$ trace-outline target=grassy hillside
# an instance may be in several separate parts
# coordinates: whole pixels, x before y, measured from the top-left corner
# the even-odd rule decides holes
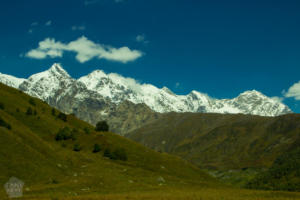
[[[265,117],[245,115],[221,114],[181,113],[168,113],[161,118],[147,125],[128,134],[127,137],[139,142],[158,151],[172,153],[192,162],[202,168],[208,169],[211,174],[222,179],[227,182],[231,182],[235,184],[243,185],[259,172],[271,167],[275,159],[289,149],[300,136],[300,114],[292,114],[276,117]]]
[[[207,186],[217,184],[214,179],[189,163],[174,156],[155,152],[125,138],[109,132],[95,132],[93,127],[72,115],[68,115],[66,121],[58,110],[54,110],[42,101],[34,99],[19,91],[0,84],[0,155],[0,184],[4,184],[12,176],[19,178],[25,182],[25,195],[65,195],[74,195],[90,193],[103,193],[135,191],[144,191],[167,187],[179,187],[192,184]],[[128,160],[113,160],[102,155],[109,150],[112,154],[117,150],[126,154]],[[57,132],[64,129],[72,136],[63,140],[56,141]],[[99,152],[93,153],[95,143],[101,148]],[[1,188],[0,196],[5,196],[4,188]]]

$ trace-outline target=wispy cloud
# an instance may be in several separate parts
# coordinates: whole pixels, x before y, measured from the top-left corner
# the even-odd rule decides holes
[[[294,84],[289,88],[287,92],[285,92],[284,96],[288,98],[294,98],[296,100],[300,100],[300,81]]]
[[[145,43],[145,44],[149,43],[148,39],[147,41],[146,38],[145,34],[141,34],[136,36],[136,41],[138,42]]]
[[[32,21],[31,26],[38,26],[39,23],[37,22],[33,22]]]
[[[136,37],[136,41],[139,42],[143,42],[145,39],[145,35],[137,35]]]
[[[70,28],[74,31],[82,31],[86,29],[87,28],[83,25],[79,26],[73,26]]]
[[[107,45],[99,44],[95,43],[84,36],[83,36],[75,40],[68,43],[63,43],[52,38],[47,38],[39,43],[38,48],[29,51],[24,55],[27,57],[37,59],[53,58],[58,57],[63,57],[63,53],[66,51],[71,52],[75,52],[76,54],[75,58],[81,63],[86,62],[94,58],[99,59],[103,59],[125,63],[135,60],[139,58],[144,54],[138,50],[132,50],[125,46],[123,47],[117,48]]]
[[[51,26],[52,25],[52,21],[50,20],[46,22],[45,25],[47,26]]]

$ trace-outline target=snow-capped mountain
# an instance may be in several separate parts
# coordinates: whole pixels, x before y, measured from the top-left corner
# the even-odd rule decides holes
[[[160,113],[173,112],[195,112],[218,113],[239,113],[266,116],[276,116],[292,112],[287,106],[282,103],[270,98],[255,90],[247,91],[232,99],[214,99],[205,94],[195,91],[185,95],[179,95],[175,94],[166,87],[158,88],[150,84],[141,84],[131,78],[126,78],[118,74],[113,73],[107,74],[101,70],[97,70],[76,80],[71,77],[59,64],[54,64],[49,70],[35,74],[26,79],[19,79],[8,75],[0,74],[0,82],[16,88],[18,88],[32,96],[39,98],[57,107],[62,107],[56,105],[63,99],[68,99],[71,101],[77,101],[81,102],[89,99],[104,101],[108,104],[118,105],[126,100],[135,104],[144,103],[153,110]],[[70,107],[67,111],[71,112],[74,108]],[[71,96],[74,99],[66,98]],[[102,113],[107,112],[102,110]]]
[[[162,113],[169,112],[196,112],[219,113],[238,113],[259,115],[266,116],[275,116],[291,112],[291,110],[285,105],[273,99],[268,97],[257,91],[247,91],[241,94],[237,97],[233,99],[214,99],[205,94],[195,91],[193,91],[187,95],[177,95],[165,87],[161,89],[149,84],[139,84],[134,79],[126,78],[114,73],[107,74],[100,70],[96,70],[88,75],[80,78],[78,81],[84,84],[88,89],[96,92],[102,96],[108,98],[113,102],[117,104],[126,100],[127,100],[135,104],[143,103],[150,107],[154,111]]]
[[[8,75],[0,73],[0,82],[11,87],[18,88],[20,84],[26,80],[27,79],[17,78],[13,76]]]
[[[25,80],[19,85],[19,89],[20,89],[25,92],[32,96],[39,98],[45,101],[48,101],[50,97],[51,98],[55,96],[58,91],[63,91],[58,98],[62,98],[61,97],[76,81],[72,78],[70,76],[60,65],[56,64],[54,64],[49,70],[39,73],[35,74],[31,76],[26,80]]]

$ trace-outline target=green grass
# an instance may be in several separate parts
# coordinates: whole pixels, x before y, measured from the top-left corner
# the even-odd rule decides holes
[[[218,185],[217,181],[191,164],[175,156],[153,151],[125,138],[109,132],[95,132],[94,127],[68,114],[66,122],[57,117],[59,111],[55,111],[56,117],[52,113],[52,108],[45,103],[37,99],[33,99],[21,92],[0,84],[1,97],[0,102],[5,106],[0,111],[0,117],[11,125],[11,130],[0,126],[0,162],[0,184],[4,184],[10,177],[15,176],[25,182],[25,196],[39,195],[46,196],[50,193],[60,195],[75,192],[79,194],[94,193],[104,194],[114,192],[143,191],[155,190],[166,187],[179,187],[187,185]],[[55,138],[58,132],[66,126],[74,132],[75,137],[71,139],[56,141]],[[109,149],[113,152],[119,152],[120,157],[125,158],[120,149],[126,152],[127,161],[109,159],[103,156],[104,149]],[[95,143],[102,147],[100,152],[93,153]],[[37,113],[30,115],[25,114],[29,106]],[[73,151],[76,144],[80,145],[80,151]],[[163,176],[164,182],[158,180]],[[3,188],[0,194],[5,195]]]
[[[269,200],[273,199],[280,200],[295,200],[300,198],[299,193],[281,192],[262,191],[244,190],[240,190],[229,188],[217,188],[195,187],[186,188],[163,188],[153,191],[126,192],[122,193],[96,194],[76,195],[74,192],[71,196],[69,195],[62,195],[58,196],[55,194],[50,195],[50,197],[43,196],[39,196],[38,198],[28,196],[25,200],[76,200],[145,200],[209,200]]]

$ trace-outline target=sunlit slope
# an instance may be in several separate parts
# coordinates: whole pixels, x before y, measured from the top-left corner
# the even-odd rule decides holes
[[[127,139],[109,132],[95,132],[93,127],[69,114],[65,122],[63,116],[59,115],[59,111],[54,110],[45,103],[37,99],[32,98],[22,92],[0,84],[0,115],[1,119],[0,134],[0,184],[4,184],[12,176],[16,177],[25,182],[24,191],[25,196],[51,196],[74,195],[98,193],[112,193],[134,191],[140,191],[192,185],[206,186],[219,185],[216,181],[196,167],[177,157],[153,151]],[[124,161],[119,159],[113,160],[102,155],[109,149],[111,153],[120,148],[126,154],[128,159]],[[60,140],[55,139],[58,131],[66,127],[72,132],[72,139]],[[95,143],[101,148],[99,152],[93,153]],[[0,191],[0,196],[6,196],[3,187]]]

